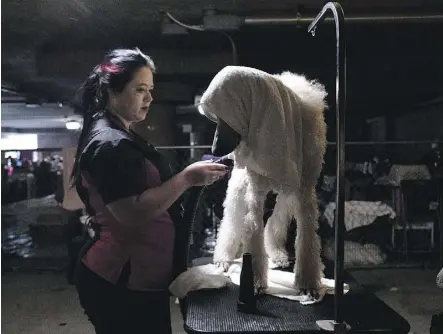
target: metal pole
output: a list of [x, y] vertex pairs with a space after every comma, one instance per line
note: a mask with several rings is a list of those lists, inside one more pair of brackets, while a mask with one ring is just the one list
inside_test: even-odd
[[182, 149], [207, 149], [209, 150], [213, 147], [210, 145], [185, 145], [181, 146], [156, 146], [156, 149], [171, 149], [175, 150]]
[[[438, 14], [434, 15], [396, 15], [388, 16], [384, 15], [376, 16], [354, 16], [346, 17], [346, 24], [351, 23], [355, 24], [372, 23], [432, 23], [443, 22], [443, 14]], [[292, 17], [288, 18], [280, 17], [265, 17], [261, 18], [257, 17], [245, 17], [243, 23], [245, 25], [289, 25], [310, 24], [315, 18], [313, 17]], [[334, 18], [324, 18], [324, 23], [334, 23]]]
[[[434, 143], [443, 144], [443, 141], [386, 141], [351, 141], [343, 143], [346, 145], [354, 146], [352, 145], [358, 146], [389, 145], [426, 145]], [[213, 147], [210, 145], [192, 145], [194, 146], [187, 145], [179, 146], [156, 146], [157, 149], [175, 149], [173, 150], [182, 149], [210, 149]], [[327, 146], [333, 146], [337, 145], [337, 142], [327, 142]]]
[[345, 21], [343, 9], [339, 3], [335, 2], [328, 2], [322, 9], [309, 26], [307, 31], [314, 35], [316, 27], [325, 17], [325, 13], [330, 9], [334, 17], [336, 36], [336, 90], [335, 94], [336, 102], [336, 120], [337, 162], [337, 181], [336, 200], [335, 223], [335, 256], [334, 260], [335, 264], [334, 269], [335, 286], [334, 305], [334, 320], [323, 320], [317, 321], [317, 325], [324, 330], [331, 331], [335, 333], [343, 333], [347, 330], [344, 320], [342, 304], [343, 294], [344, 241], [345, 225], [344, 226], [345, 188], [344, 172], [345, 168], [345, 122], [346, 100], [346, 40], [344, 23]]

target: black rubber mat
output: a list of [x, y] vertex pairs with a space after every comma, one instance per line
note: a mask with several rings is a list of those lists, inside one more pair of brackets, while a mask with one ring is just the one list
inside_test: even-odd
[[[304, 306], [297, 302], [265, 295], [260, 297], [257, 303], [259, 314], [246, 314], [237, 312], [238, 287], [232, 284], [226, 288], [218, 290], [196, 291], [190, 293], [187, 302], [188, 311], [185, 326], [186, 333], [317, 333], [321, 331], [316, 324], [316, 320], [324, 320], [333, 319], [334, 302], [333, 295], [326, 296], [322, 302], [314, 305]], [[343, 301], [344, 315], [346, 323], [350, 325], [352, 329], [347, 333], [385, 333], [408, 334], [410, 327], [406, 320], [371, 293], [366, 292], [355, 283], [347, 274], [345, 281], [351, 285], [351, 291], [344, 296]]]

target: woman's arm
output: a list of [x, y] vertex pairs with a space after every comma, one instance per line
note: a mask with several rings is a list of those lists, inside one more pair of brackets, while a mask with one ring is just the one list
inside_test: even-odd
[[144, 192], [137, 196], [136, 195], [119, 199], [107, 205], [107, 209], [112, 213], [117, 220], [123, 224], [133, 226], [140, 224], [142, 224], [168, 209], [190, 186], [186, 181], [181, 172], [159, 186], [145, 190]]
[[107, 205], [108, 210], [121, 222], [132, 225], [142, 224], [168, 209], [187, 189], [193, 186], [200, 186], [210, 184], [221, 178], [226, 174], [227, 170], [226, 166], [220, 164], [207, 162], [197, 162], [189, 166], [164, 183], [157, 187], [148, 189], [138, 196], [132, 196], [120, 199]]
[[107, 145], [96, 150], [90, 162], [85, 169], [90, 175], [107, 208], [121, 224], [133, 227], [143, 224], [168, 209], [189, 187], [210, 184], [226, 174], [226, 169], [225, 165], [205, 162], [198, 162], [191, 165], [162, 184], [149, 189], [147, 179], [147, 170], [143, 154], [136, 149], [125, 140], [121, 140], [117, 145]]

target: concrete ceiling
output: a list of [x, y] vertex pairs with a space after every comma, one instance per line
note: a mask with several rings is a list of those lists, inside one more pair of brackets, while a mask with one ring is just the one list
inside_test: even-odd
[[19, 129], [61, 129], [66, 130], [66, 121], [81, 121], [81, 116], [74, 113], [74, 109], [68, 106], [54, 103], [50, 104], [37, 105], [33, 105], [22, 103], [2, 103], [1, 110], [1, 126], [3, 130], [8, 129], [10, 132]]
[[[38, 98], [44, 101], [70, 103], [78, 86], [95, 64], [100, 62], [105, 51], [112, 48], [138, 46], [151, 55], [157, 64], [155, 103], [186, 104], [192, 103], [195, 94], [206, 85], [214, 74], [224, 66], [232, 63], [231, 45], [226, 37], [216, 33], [192, 32], [185, 36], [166, 36], [161, 34], [161, 22], [164, 17], [163, 12], [168, 11], [181, 21], [191, 24], [201, 24], [203, 10], [212, 7], [223, 13], [235, 14], [244, 17], [295, 17], [299, 9], [302, 16], [314, 16], [326, 1], [308, 0], [301, 2], [285, 0], [230, 0], [153, 0], [149, 1], [127, 0], [41, 0], [27, 1], [3, 0], [2, 5], [2, 87], [18, 92], [27, 98]], [[348, 62], [348, 106], [354, 115], [409, 111], [415, 105], [443, 94], [443, 22], [401, 23], [388, 23], [374, 22], [347, 24]], [[285, 25], [281, 26], [242, 26], [240, 30], [230, 33], [238, 49], [239, 64], [259, 68], [271, 72], [290, 70], [302, 72], [325, 83], [332, 93], [335, 81], [334, 29], [328, 24], [318, 30], [316, 38], [306, 34], [306, 26]], [[375, 0], [359, 2], [348, 0], [341, 2], [347, 16], [411, 14], [443, 14], [442, 0]], [[2, 94], [2, 102], [12, 97]]]

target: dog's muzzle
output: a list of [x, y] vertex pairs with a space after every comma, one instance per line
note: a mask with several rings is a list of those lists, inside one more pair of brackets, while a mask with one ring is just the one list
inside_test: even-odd
[[234, 151], [239, 144], [241, 140], [241, 136], [235, 131], [225, 122], [219, 118], [217, 121], [217, 127], [214, 136], [212, 147], [212, 154], [216, 156], [224, 156]]

